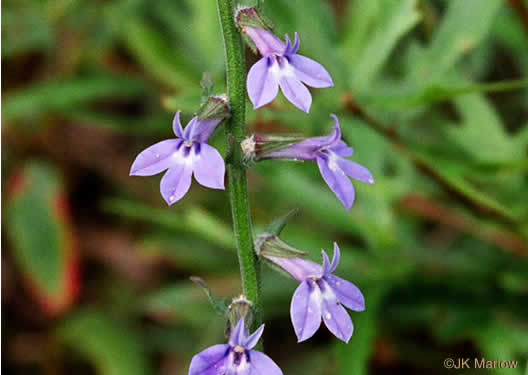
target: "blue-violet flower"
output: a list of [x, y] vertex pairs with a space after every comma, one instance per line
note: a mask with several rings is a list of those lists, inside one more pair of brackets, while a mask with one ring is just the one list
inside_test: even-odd
[[374, 184], [374, 180], [368, 169], [350, 160], [344, 159], [353, 155], [354, 151], [343, 141], [339, 123], [337, 116], [332, 114], [334, 121], [334, 130], [329, 136], [309, 138], [290, 146], [279, 149], [275, 151], [259, 154], [257, 149], [256, 160], [271, 159], [286, 159], [316, 161], [318, 165], [320, 172], [325, 181], [338, 198], [349, 211], [355, 199], [355, 193], [354, 186], [348, 177], [370, 184]]
[[141, 176], [150, 176], [168, 170], [161, 180], [160, 187], [161, 194], [167, 203], [171, 205], [178, 201], [186, 194], [190, 187], [193, 173], [197, 182], [206, 187], [214, 189], [224, 189], [224, 182], [225, 166], [223, 158], [217, 150], [206, 143], [223, 118], [206, 119], [201, 121], [195, 115], [183, 130], [180, 120], [180, 114], [178, 110], [173, 121], [173, 130], [176, 138], [162, 141], [150, 146], [138, 155], [131, 167], [130, 175]]
[[286, 34], [286, 43], [282, 42], [260, 19], [254, 9], [245, 9], [239, 12], [238, 23], [244, 33], [254, 44], [263, 57], [250, 68], [247, 79], [247, 88], [250, 99], [255, 109], [263, 106], [273, 101], [277, 95], [280, 87], [286, 98], [297, 107], [306, 113], [310, 110], [312, 99], [310, 92], [305, 85], [317, 88], [326, 88], [334, 85], [329, 73], [321, 64], [307, 57], [297, 54], [300, 46], [300, 39], [296, 32], [294, 44]]
[[251, 335], [246, 330], [243, 317], [241, 318], [233, 330], [229, 339], [228, 344], [215, 345], [205, 350], [194, 356], [191, 362], [188, 375], [282, 375], [282, 372], [272, 359], [263, 353], [253, 349], [256, 345], [262, 334], [264, 329], [264, 324]]
[[304, 341], [313, 336], [320, 326], [322, 319], [329, 330], [338, 338], [347, 343], [353, 334], [353, 324], [350, 317], [342, 305], [354, 311], [365, 311], [365, 302], [362, 293], [355, 285], [333, 274], [340, 261], [340, 249], [334, 242], [334, 255], [332, 263], [324, 250], [322, 251], [323, 259], [323, 266], [302, 258], [289, 258], [268, 256], [265, 252], [260, 253], [264, 259], [279, 267], [301, 283], [294, 293], [291, 304], [290, 313], [293, 326], [299, 342]]

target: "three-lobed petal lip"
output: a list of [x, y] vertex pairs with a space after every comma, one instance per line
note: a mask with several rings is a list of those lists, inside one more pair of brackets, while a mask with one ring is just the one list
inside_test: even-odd
[[195, 115], [183, 130], [180, 120], [180, 114], [178, 110], [173, 121], [173, 131], [177, 138], [161, 141], [147, 148], [138, 155], [131, 167], [130, 175], [143, 176], [151, 176], [167, 170], [160, 183], [160, 192], [167, 204], [171, 205], [180, 200], [188, 191], [192, 182], [193, 173], [198, 183], [206, 187], [214, 189], [224, 189], [225, 164], [223, 158], [216, 149], [206, 143], [210, 136], [221, 121], [221, 119], [199, 121]]
[[300, 46], [300, 39], [296, 32], [294, 44], [287, 35], [285, 44], [270, 31], [264, 29], [249, 27], [245, 27], [244, 31], [252, 40], [263, 57], [250, 68], [247, 79], [248, 95], [255, 109], [259, 108], [273, 101], [277, 95], [280, 88], [287, 99], [293, 104], [304, 112], [309, 113], [312, 102], [312, 95], [305, 85], [317, 88], [326, 88], [334, 85], [329, 73], [321, 64], [307, 57], [296, 54]]

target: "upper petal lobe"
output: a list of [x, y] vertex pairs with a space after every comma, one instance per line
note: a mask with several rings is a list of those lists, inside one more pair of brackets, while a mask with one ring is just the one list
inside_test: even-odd
[[247, 338], [245, 325], [244, 318], [240, 318], [235, 327], [232, 330], [229, 340], [229, 344], [233, 346], [239, 345], [244, 346], [245, 342]]
[[193, 167], [196, 180], [203, 186], [215, 189], [224, 189], [225, 164], [223, 159], [219, 152], [213, 147], [205, 143], [199, 144], [200, 150]]
[[251, 349], [255, 347], [263, 333], [264, 329], [264, 324], [262, 324], [255, 332], [248, 337], [246, 342], [244, 346], [245, 346], [246, 349]]
[[131, 167], [130, 175], [143, 176], [149, 176], [157, 174], [169, 168], [174, 163], [173, 154], [178, 151], [178, 148], [182, 141], [178, 139], [169, 139], [157, 143], [142, 151], [136, 158]]
[[301, 55], [294, 54], [294, 55], [289, 56], [289, 61], [294, 68], [297, 76], [301, 81], [310, 86], [316, 88], [325, 88], [335, 86], [327, 70], [319, 63], [311, 59]]
[[178, 111], [175, 116], [173, 120], [173, 131], [177, 138], [183, 138], [183, 130], [180, 119], [180, 112], [182, 111]]
[[193, 357], [189, 370], [189, 375], [223, 375], [225, 371], [225, 361], [230, 350], [230, 346], [226, 344], [221, 345], [216, 345], [206, 349]]
[[324, 250], [322, 250], [323, 264], [323, 274], [325, 275], [331, 273], [331, 264], [329, 258], [327, 254]]
[[336, 242], [334, 242], [334, 253], [333, 257], [332, 262], [329, 269], [330, 273], [334, 272], [337, 268], [340, 262], [341, 258], [341, 254], [340, 249]]
[[293, 45], [288, 35], [286, 35], [286, 47], [284, 53], [284, 55], [288, 56], [289, 55], [295, 55], [299, 49], [300, 47], [300, 38], [297, 32], [295, 32], [294, 41]]
[[196, 135], [196, 131], [197, 123], [198, 123], [197, 116], [194, 116], [191, 120], [186, 126], [183, 132], [183, 138], [188, 141], [194, 141]]
[[313, 336], [320, 326], [321, 322], [321, 293], [319, 288], [312, 280], [302, 282], [296, 290], [293, 296], [291, 304], [290, 313], [295, 332], [299, 342], [304, 341]]
[[270, 70], [271, 63], [277, 63], [272, 61], [272, 58], [264, 57], [250, 68], [247, 79], [247, 88], [249, 97], [255, 109], [263, 106], [274, 100], [278, 93], [278, 89], [279, 87], [277, 78]]

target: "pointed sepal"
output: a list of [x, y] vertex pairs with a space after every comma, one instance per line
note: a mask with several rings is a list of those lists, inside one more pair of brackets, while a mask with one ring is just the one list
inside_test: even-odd
[[201, 106], [205, 104], [208, 100], [210, 97], [214, 95], [214, 88], [215, 84], [214, 80], [212, 76], [209, 72], [204, 72], [202, 76], [202, 80], [200, 81], [200, 85], [202, 88], [202, 94], [200, 104]]
[[280, 234], [289, 221], [298, 215], [300, 209], [296, 208], [291, 210], [286, 214], [274, 220], [268, 227], [266, 231], [268, 233], [274, 235], [280, 235]]

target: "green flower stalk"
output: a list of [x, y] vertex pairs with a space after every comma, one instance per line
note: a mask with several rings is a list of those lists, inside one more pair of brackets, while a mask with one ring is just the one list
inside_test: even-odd
[[248, 197], [246, 172], [242, 150], [240, 144], [245, 136], [245, 126], [246, 76], [244, 52], [244, 48], [240, 34], [235, 25], [235, 13], [232, 0], [217, 0], [217, 5], [223, 37], [226, 61], [227, 83], [227, 93], [231, 109], [231, 117], [226, 124], [226, 134], [228, 151], [227, 168], [229, 187], [229, 193], [232, 212], [234, 230], [238, 253], [244, 295], [254, 303], [256, 312], [253, 327], [260, 326], [262, 312], [260, 286], [260, 266], [253, 247], [253, 239]]

